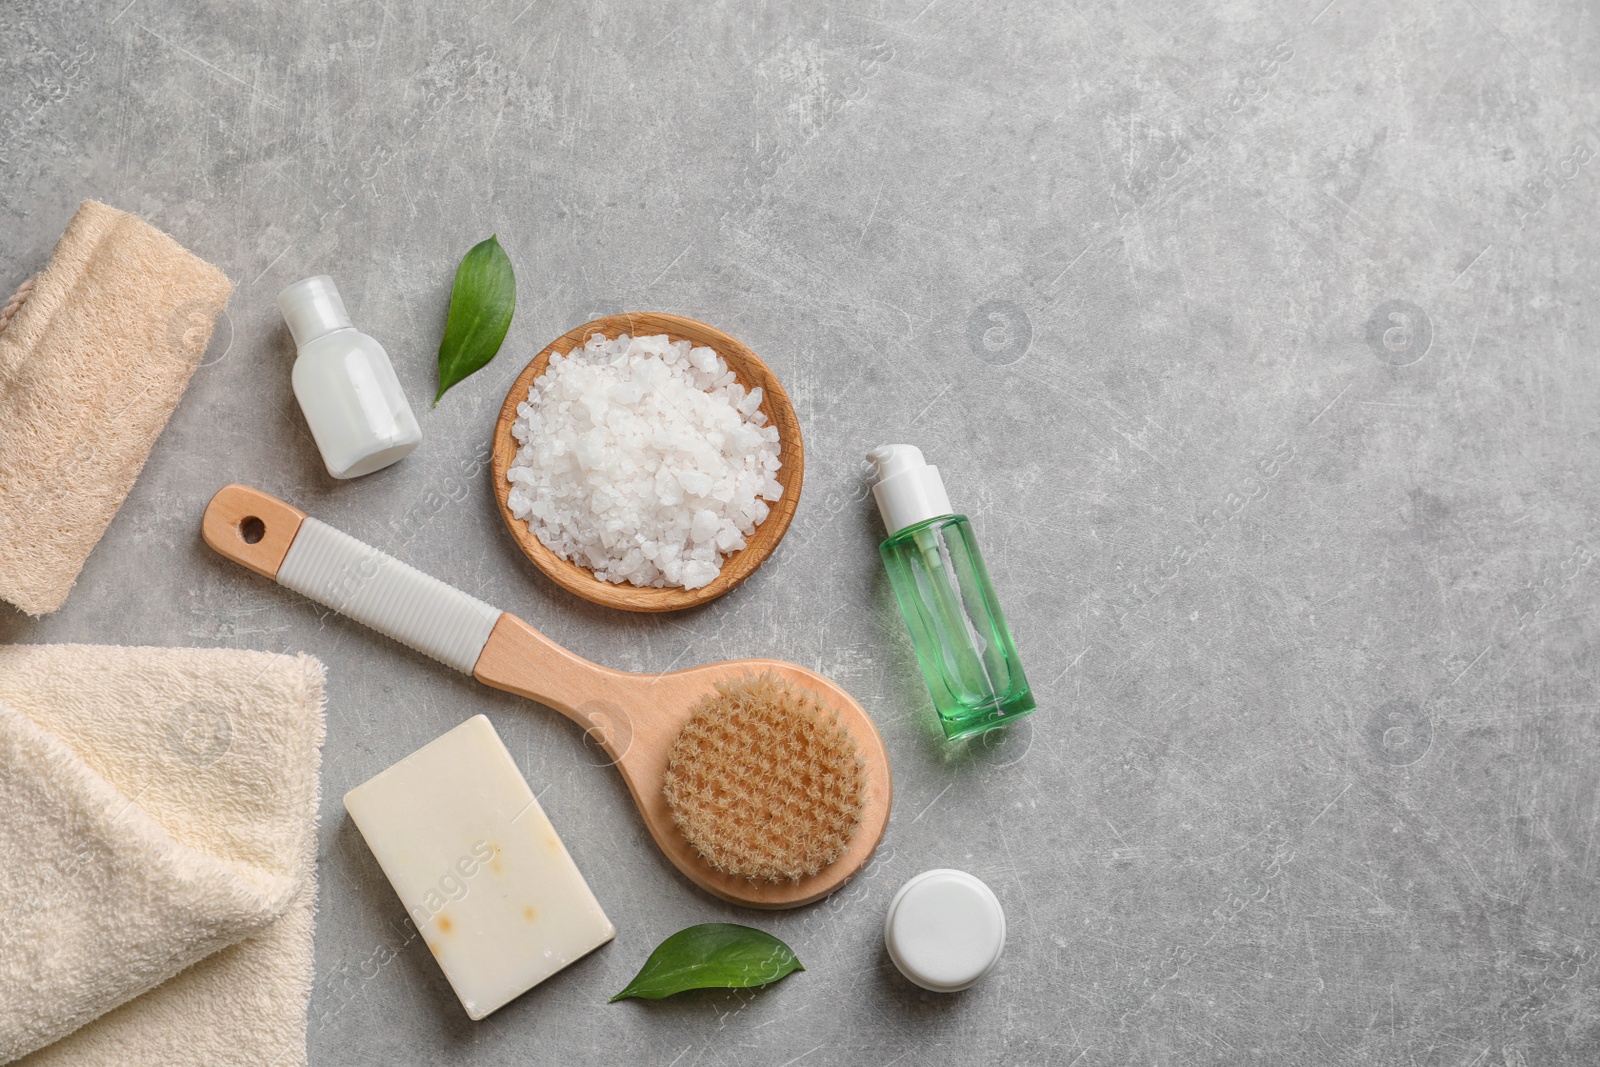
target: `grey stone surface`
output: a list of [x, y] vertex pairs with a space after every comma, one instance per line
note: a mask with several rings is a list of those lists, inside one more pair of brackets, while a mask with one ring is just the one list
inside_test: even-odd
[[[1600, 1058], [1595, 566], [1600, 412], [1596, 363], [1600, 66], [1592, 6], [1507, 0], [1021, 4], [942, 0], [770, 5], [275, 3], [13, 0], [0, 10], [0, 182], [6, 285], [40, 267], [78, 200], [93, 196], [143, 215], [228, 272], [239, 287], [206, 362], [64, 610], [45, 620], [0, 616], [0, 640], [214, 645], [312, 652], [329, 666], [312, 1064], [1439, 1064], [1591, 1064]], [[200, 544], [197, 519], [212, 490], [233, 479], [260, 486], [535, 624], [586, 657], [636, 671], [749, 654], [785, 657], [838, 678], [874, 713], [895, 760], [895, 816], [873, 866], [826, 903], [775, 916], [728, 908], [688, 886], [652, 849], [620, 784], [557, 715], [485, 689], [220, 560]], [[804, 422], [809, 470], [798, 517], [779, 553], [744, 588], [704, 609], [663, 618], [616, 615], [567, 596], [527, 565], [501, 527], [481, 459], [504, 390], [541, 344], [597, 312], [666, 309], [712, 321], [752, 345], [786, 381]], [[621, 931], [616, 942], [485, 1021], [468, 1022], [341, 807], [343, 791], [476, 712], [489, 713]], [[927, 449], [983, 539], [1042, 708], [1015, 733], [961, 746], [941, 742], [873, 546], [881, 533], [861, 487], [862, 452], [889, 438]], [[284, 283], [321, 271], [335, 276], [359, 325], [389, 346], [427, 437], [400, 466], [346, 485], [325, 476], [289, 389], [290, 346], [271, 299]], [[889, 894], [914, 872], [949, 864], [992, 884], [1010, 915], [1009, 950], [995, 975], [958, 997], [924, 995], [897, 977], [878, 936]], [[809, 969], [770, 991], [607, 1006], [655, 943], [684, 924], [753, 921], [790, 941]], [[428, 411], [451, 270], [461, 252], [495, 231], [520, 271], [519, 313], [500, 359]]]

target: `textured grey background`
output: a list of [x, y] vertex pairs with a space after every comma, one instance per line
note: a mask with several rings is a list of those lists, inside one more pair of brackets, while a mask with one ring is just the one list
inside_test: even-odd
[[[216, 645], [314, 652], [329, 668], [313, 1064], [1235, 1064], [1589, 1064], [1600, 1058], [1596, 635], [1597, 294], [1600, 44], [1594, 5], [1501, 0], [1022, 4], [945, 0], [686, 6], [607, 0], [580, 9], [540, 0], [457, 5], [11, 0], [0, 11], [0, 184], [7, 286], [40, 266], [81, 197], [137, 211], [225, 270], [239, 288], [202, 369], [64, 610], [47, 620], [0, 616], [1, 639]], [[621, 786], [558, 716], [482, 688], [218, 559], [197, 537], [204, 501], [230, 479], [256, 484], [535, 624], [587, 657], [637, 671], [740, 655], [779, 655], [835, 676], [874, 713], [895, 759], [896, 813], [874, 865], [828, 902], [780, 916], [740, 912], [691, 889], [651, 848]], [[525, 563], [501, 527], [480, 457], [505, 388], [541, 344], [597, 312], [666, 309], [712, 321], [752, 345], [788, 383], [806, 430], [808, 476], [798, 517], [778, 555], [741, 589], [705, 609], [664, 618], [613, 615], [563, 594]], [[615, 943], [483, 1022], [468, 1022], [341, 807], [342, 792], [477, 711], [490, 714], [621, 932]], [[891, 438], [927, 449], [983, 538], [1042, 709], [1011, 736], [961, 746], [941, 743], [873, 547], [881, 532], [860, 485], [863, 450]], [[289, 390], [290, 349], [271, 299], [283, 284], [320, 271], [336, 277], [357, 324], [387, 344], [426, 430], [424, 447], [397, 467], [346, 485], [325, 476]], [[889, 894], [910, 874], [944, 864], [976, 871], [1005, 902], [1011, 940], [997, 973], [961, 996], [921, 994], [892, 971], [878, 933]], [[809, 970], [766, 992], [606, 1006], [656, 942], [683, 924], [753, 920], [793, 943]], [[432, 363], [456, 258], [495, 231], [518, 267], [520, 308], [501, 358], [430, 411]]]

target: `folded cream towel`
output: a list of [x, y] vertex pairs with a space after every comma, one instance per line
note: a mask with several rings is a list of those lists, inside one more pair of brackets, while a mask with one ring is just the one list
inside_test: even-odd
[[311, 984], [318, 751], [323, 736], [321, 666], [315, 659], [243, 651], [75, 646], [0, 646], [0, 1063], [34, 1051], [25, 1064], [300, 1067], [305, 1064], [306, 1010]]
[[0, 331], [0, 597], [37, 616], [58, 609], [130, 489], [204, 353], [215, 320], [233, 289], [224, 274], [140, 219], [93, 201], [83, 202], [14, 317]]

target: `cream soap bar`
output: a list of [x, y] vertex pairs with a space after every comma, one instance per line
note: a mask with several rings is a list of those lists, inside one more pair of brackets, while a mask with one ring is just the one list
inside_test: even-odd
[[479, 714], [344, 795], [344, 804], [471, 1018], [479, 1020], [614, 937], [615, 932], [489, 720]]

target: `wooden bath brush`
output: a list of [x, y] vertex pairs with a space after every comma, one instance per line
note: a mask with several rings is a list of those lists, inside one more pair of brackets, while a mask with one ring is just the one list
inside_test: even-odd
[[541, 702], [575, 722], [605, 751], [622, 775], [647, 827], [664, 854], [692, 881], [723, 900], [755, 908], [786, 908], [813, 902], [837, 889], [865, 864], [881, 839], [889, 816], [892, 784], [886, 750], [870, 717], [843, 689], [817, 673], [777, 660], [726, 661], [653, 676], [617, 671], [584, 660], [551, 641], [525, 622], [436, 580], [256, 489], [231, 484], [218, 491], [206, 508], [201, 529], [206, 542], [225, 557], [496, 688]]

